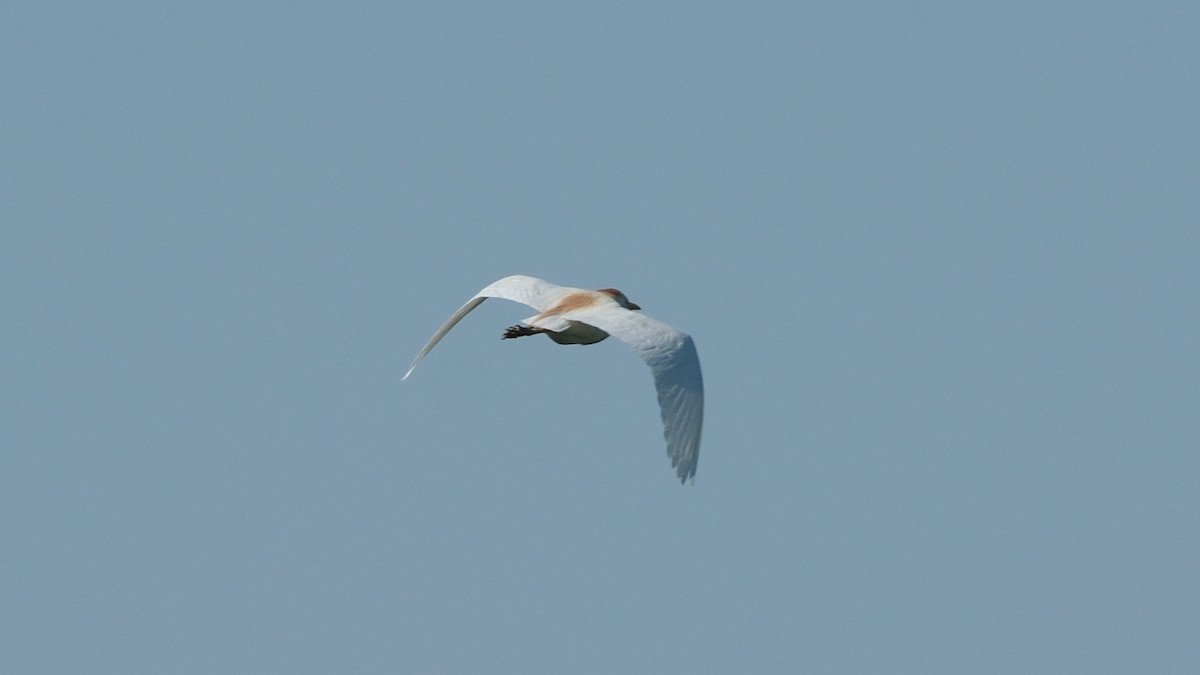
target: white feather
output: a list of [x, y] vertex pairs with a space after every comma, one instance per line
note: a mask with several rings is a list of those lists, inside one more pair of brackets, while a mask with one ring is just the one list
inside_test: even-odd
[[685, 481], [695, 474], [703, 420], [703, 385], [698, 353], [690, 336], [669, 325], [612, 303], [564, 313], [564, 318], [594, 326], [616, 337], [633, 349], [650, 367], [657, 391], [668, 454], [680, 480]]
[[452, 315], [435, 333], [417, 355], [402, 380], [406, 380], [419, 363], [454, 326], [487, 298], [498, 298], [516, 301], [542, 311], [550, 308], [565, 296], [583, 289], [558, 286], [537, 278], [520, 275], [514, 275], [499, 280], [484, 288]]

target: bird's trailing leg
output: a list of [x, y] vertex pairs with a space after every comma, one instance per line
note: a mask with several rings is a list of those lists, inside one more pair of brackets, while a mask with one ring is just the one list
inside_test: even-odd
[[514, 325], [506, 329], [503, 334], [502, 339], [509, 339], [533, 335], [548, 332], [546, 329], [523, 325]]

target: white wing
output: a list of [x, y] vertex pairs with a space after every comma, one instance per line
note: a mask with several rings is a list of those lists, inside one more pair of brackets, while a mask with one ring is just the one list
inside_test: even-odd
[[559, 286], [537, 278], [521, 275], [513, 275], [499, 280], [484, 288], [450, 317], [435, 333], [417, 355], [402, 380], [406, 379], [420, 362], [453, 327], [487, 298], [492, 297], [510, 300], [522, 303], [541, 311], [547, 310], [563, 297], [580, 289]]
[[694, 476], [697, 464], [703, 417], [703, 381], [698, 356], [692, 337], [673, 327], [651, 318], [640, 312], [628, 310], [614, 303], [565, 312], [563, 318], [589, 324], [607, 332], [633, 348], [651, 369], [658, 395], [668, 455], [682, 483]]

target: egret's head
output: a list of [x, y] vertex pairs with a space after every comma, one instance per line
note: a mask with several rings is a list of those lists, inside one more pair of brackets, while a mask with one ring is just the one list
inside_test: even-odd
[[611, 288], [605, 288], [598, 291], [611, 297], [620, 305], [625, 308], [632, 310], [641, 310], [640, 306], [629, 301], [627, 297], [619, 290]]

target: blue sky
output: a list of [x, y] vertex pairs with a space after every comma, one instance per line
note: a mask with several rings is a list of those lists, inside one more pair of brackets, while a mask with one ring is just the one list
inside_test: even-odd
[[[373, 3], [320, 7], [284, 3], [120, 4], [11, 3], [1, 10], [0, 322], [0, 669], [9, 672], [573, 672], [1193, 672], [1200, 667], [1200, 356], [1196, 299], [1200, 284], [1200, 136], [1195, 3], [748, 3]], [[464, 321], [404, 384], [399, 378], [433, 329], [484, 284], [516, 272], [578, 287], [618, 287], [652, 315], [692, 334], [703, 362], [708, 408], [696, 483], [681, 488], [664, 453], [652, 384], [644, 364], [615, 340], [584, 348], [498, 338], [527, 308], [491, 300]]]

